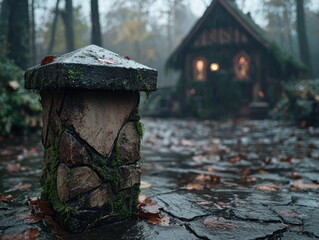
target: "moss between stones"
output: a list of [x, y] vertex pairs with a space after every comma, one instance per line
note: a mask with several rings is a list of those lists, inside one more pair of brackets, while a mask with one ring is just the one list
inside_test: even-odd
[[143, 124], [140, 120], [135, 122], [135, 127], [137, 131], [139, 136], [141, 137], [139, 138], [142, 138], [144, 134], [144, 126]]
[[120, 170], [120, 166], [122, 165], [122, 160], [121, 162], [120, 155], [119, 146], [116, 144], [114, 148], [114, 152], [112, 164], [114, 172], [113, 173], [113, 178], [112, 180], [115, 185], [118, 186], [124, 181], [122, 174]]
[[116, 195], [115, 199], [114, 199], [108, 204], [111, 208], [113, 213], [117, 214], [119, 219], [122, 220], [126, 219], [132, 216], [134, 212], [136, 209], [138, 201], [138, 197], [140, 192], [138, 185], [131, 188], [131, 189], [120, 192]]
[[[57, 191], [56, 179], [57, 175], [57, 169], [59, 165], [59, 157], [57, 148], [55, 148], [55, 150], [51, 157], [51, 162], [46, 170], [51, 176], [52, 177], [46, 179], [42, 184], [43, 189], [42, 196], [43, 199], [49, 202], [54, 211], [58, 213], [60, 222], [62, 222], [64, 226], [73, 231], [77, 228], [76, 227], [75, 223], [72, 218], [76, 215], [76, 211], [73, 207], [67, 206], [60, 201]], [[48, 174], [46, 173], [42, 173], [46, 175]]]
[[50, 204], [54, 211], [58, 213], [58, 218], [61, 223], [68, 229], [72, 231], [76, 230], [76, 225], [73, 219], [77, 211], [73, 208], [62, 203], [59, 198], [57, 190], [57, 170], [60, 163], [59, 154], [57, 144], [58, 140], [64, 131], [64, 127], [61, 127], [59, 132], [54, 136], [53, 131], [50, 127], [49, 130], [52, 135], [50, 137], [50, 143], [52, 144], [52, 148], [50, 152], [50, 163], [46, 166], [44, 166], [42, 175], [41, 184], [43, 189], [42, 194], [42, 199], [46, 200]]

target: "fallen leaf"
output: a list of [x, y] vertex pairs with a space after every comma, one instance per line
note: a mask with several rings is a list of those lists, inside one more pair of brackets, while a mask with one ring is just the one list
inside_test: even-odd
[[31, 188], [32, 184], [19, 182], [19, 183], [12, 188], [13, 189], [8, 190], [8, 192], [11, 191], [17, 191], [15, 190], [24, 191], [29, 190]]
[[240, 161], [241, 159], [242, 161], [242, 157], [240, 156], [232, 156], [228, 161], [231, 163], [236, 163]]
[[195, 145], [194, 144], [193, 141], [185, 139], [182, 139], [180, 143], [181, 143], [182, 146], [187, 146], [191, 147]]
[[186, 189], [191, 190], [203, 190], [204, 187], [203, 184], [195, 183], [190, 183], [186, 185]]
[[137, 214], [138, 216], [142, 218], [147, 219], [148, 222], [152, 224], [157, 224], [163, 226], [168, 226], [170, 222], [170, 218], [168, 216], [160, 214], [160, 208], [155, 201], [151, 200], [150, 198], [145, 195], [140, 195], [139, 198], [139, 202], [137, 206], [139, 210]]
[[256, 186], [256, 189], [263, 191], [275, 191], [279, 190], [279, 187], [271, 184], [269, 185], [260, 185]]
[[5, 195], [0, 193], [0, 201], [6, 203], [10, 203], [12, 201], [13, 197], [12, 195]]
[[29, 196], [28, 199], [27, 203], [30, 208], [32, 208], [32, 212], [34, 212], [36, 214], [46, 215], [53, 216], [54, 214], [49, 205], [44, 201], [38, 198], [32, 199]]
[[291, 172], [291, 177], [295, 179], [300, 179], [301, 178], [301, 174], [300, 176], [297, 172]]
[[220, 210], [225, 208], [229, 208], [231, 206], [228, 204], [220, 201], [216, 201], [218, 202], [214, 203], [214, 206], [219, 209], [220, 209]]
[[290, 210], [282, 210], [284, 211], [280, 211], [279, 215], [283, 217], [290, 217], [294, 218], [299, 216], [299, 214], [294, 211]]
[[198, 156], [193, 156], [192, 159], [197, 162], [199, 162], [204, 161], [208, 159], [208, 157], [203, 155], [196, 155]]
[[6, 171], [12, 172], [16, 172], [25, 171], [26, 169], [27, 168], [21, 167], [20, 163], [16, 163], [14, 162], [12, 163], [7, 164], [6, 169], [8, 170]]
[[34, 224], [32, 223], [37, 223], [42, 221], [44, 219], [43, 216], [36, 215], [32, 214], [19, 214], [18, 217], [27, 221], [28, 222]]
[[1, 240], [34, 240], [41, 235], [38, 229], [36, 228], [29, 228], [23, 231], [24, 232], [11, 234], [1, 236]]
[[201, 182], [210, 181], [210, 176], [206, 174], [201, 174], [197, 176], [196, 175], [195, 181]]
[[304, 183], [303, 180], [296, 180], [292, 182], [291, 183], [291, 187], [295, 190], [306, 190], [310, 189], [314, 190], [319, 189], [319, 184], [317, 183]]
[[45, 65], [50, 63], [54, 61], [54, 59], [55, 61], [57, 57], [53, 55], [48, 56], [44, 57], [41, 61], [41, 65]]
[[210, 218], [206, 218], [203, 222], [203, 225], [204, 223], [205, 227], [212, 228], [216, 228], [229, 229], [236, 228], [237, 226], [230, 222], [224, 221], [219, 221], [219, 219], [214, 217]]
[[53, 218], [54, 213], [53, 212], [47, 203], [38, 198], [32, 198], [32, 200], [29, 196], [27, 202], [28, 205], [31, 209], [31, 216], [26, 215], [24, 219], [35, 222], [39, 220], [39, 221], [43, 221], [48, 225], [49, 225], [54, 233], [54, 235], [62, 237], [66, 235], [67, 233]]
[[220, 176], [216, 175], [209, 175], [210, 177], [210, 181], [214, 183], [220, 183], [221, 181], [221, 180]]
[[281, 163], [282, 162], [286, 162], [291, 163], [292, 161], [292, 157], [290, 156], [286, 157], [284, 157], [280, 158]]

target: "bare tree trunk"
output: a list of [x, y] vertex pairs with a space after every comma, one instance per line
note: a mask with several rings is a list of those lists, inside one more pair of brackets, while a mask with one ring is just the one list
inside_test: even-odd
[[0, 52], [5, 55], [7, 50], [7, 40], [8, 26], [9, 10], [9, 6], [8, 4], [9, 0], [3, 0], [1, 5], [0, 20]]
[[32, 58], [32, 64], [35, 65], [36, 63], [36, 59], [37, 55], [36, 50], [36, 38], [35, 21], [35, 0], [32, 0], [31, 5], [31, 40]]
[[22, 68], [25, 68], [29, 66], [29, 51], [30, 47], [29, 40], [30, 40], [29, 21], [28, 0], [8, 0], [9, 10], [8, 27], [7, 40], [9, 45], [8, 57], [14, 60], [17, 65]]
[[91, 0], [91, 15], [92, 31], [91, 40], [92, 44], [97, 44], [95, 45], [101, 46], [102, 44], [101, 29], [100, 25], [99, 10], [98, 0]]
[[47, 51], [47, 55], [52, 54], [54, 46], [55, 37], [56, 31], [57, 23], [59, 12], [59, 6], [60, 0], [57, 0], [56, 3], [55, 11], [54, 14], [54, 18], [53, 20], [51, 33], [49, 46]]
[[75, 49], [74, 42], [74, 37], [73, 18], [73, 5], [72, 0], [65, 0], [65, 10], [62, 14], [65, 26], [66, 45], [66, 51], [68, 51], [69, 52], [74, 50]]
[[299, 45], [300, 55], [301, 59], [306, 66], [307, 66], [309, 70], [308, 77], [312, 77], [313, 76], [312, 65], [311, 65], [309, 49], [306, 32], [305, 20], [304, 11], [304, 0], [296, 0], [297, 12], [297, 29], [299, 41]]

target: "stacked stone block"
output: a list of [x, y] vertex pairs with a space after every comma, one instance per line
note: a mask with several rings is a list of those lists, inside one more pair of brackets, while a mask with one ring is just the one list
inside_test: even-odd
[[[138, 111], [139, 99], [139, 90], [147, 90], [151, 91], [156, 89], [156, 71], [98, 47], [92, 45], [61, 57], [47, 65], [35, 67], [26, 71], [26, 87], [40, 90], [41, 100], [43, 111], [43, 122], [42, 141], [44, 146], [43, 171], [41, 181], [43, 188], [42, 198], [52, 206], [57, 220], [67, 229], [74, 231], [80, 231], [104, 224], [128, 218], [134, 213], [139, 193], [140, 177], [140, 142], [143, 130]], [[98, 73], [104, 72], [107, 67], [108, 76], [113, 76], [112, 72], [118, 72], [128, 62], [128, 70], [118, 78], [110, 77], [109, 81], [105, 80], [103, 76], [93, 74], [88, 65], [90, 62]], [[77, 56], [86, 56], [85, 65], [79, 65]], [[45, 74], [44, 68], [57, 71]], [[76, 81], [74, 89], [69, 83], [73, 81]], [[149, 79], [142, 84], [144, 76]], [[79, 74], [76, 69], [81, 69]], [[87, 57], [92, 59], [88, 62]]]

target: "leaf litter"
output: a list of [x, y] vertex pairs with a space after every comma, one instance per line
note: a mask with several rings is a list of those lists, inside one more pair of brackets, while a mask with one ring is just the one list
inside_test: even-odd
[[169, 226], [170, 224], [170, 218], [168, 215], [162, 214], [160, 210], [161, 208], [158, 204], [147, 196], [145, 195], [140, 195], [137, 207], [138, 209], [137, 215], [138, 217], [146, 219], [150, 224], [165, 226]]

